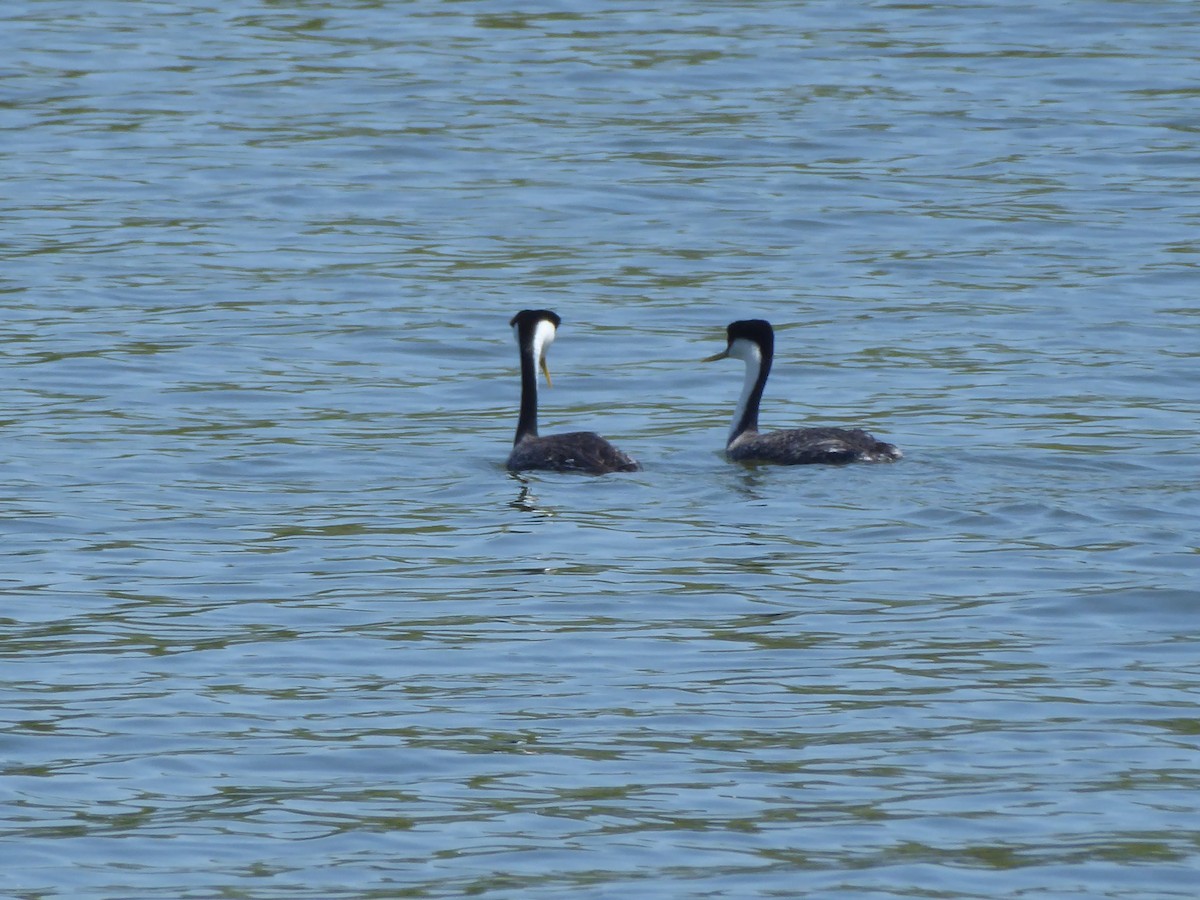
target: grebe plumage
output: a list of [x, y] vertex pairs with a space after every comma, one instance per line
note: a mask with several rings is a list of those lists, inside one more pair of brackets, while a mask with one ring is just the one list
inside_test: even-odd
[[785, 464], [838, 464], [852, 462], [889, 462], [901, 458], [902, 452], [893, 445], [879, 440], [863, 430], [826, 427], [803, 428], [762, 433], [758, 431], [758, 414], [764, 388], [772, 365], [774, 349], [774, 330], [765, 319], [738, 320], [727, 326], [727, 349], [703, 361], [731, 358], [741, 359], [746, 363], [744, 387], [735, 411], [726, 446], [726, 454], [731, 460]]
[[519, 346], [521, 363], [521, 400], [519, 418], [512, 451], [507, 461], [507, 468], [512, 471], [541, 470], [603, 474], [614, 472], [638, 471], [640, 467], [636, 461], [594, 432], [574, 432], [542, 436], [538, 435], [537, 369], [541, 368], [549, 387], [551, 383], [545, 353], [554, 338], [562, 319], [550, 310], [523, 310], [515, 315], [510, 323]]

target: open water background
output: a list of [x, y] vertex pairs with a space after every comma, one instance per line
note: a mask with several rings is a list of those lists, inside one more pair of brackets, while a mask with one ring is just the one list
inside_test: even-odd
[[[1198, 570], [1200, 15], [1194, 2], [620, 2], [180, 2], [17, 0], [0, 11], [1, 246], [0, 399], [0, 893], [16, 898], [726, 897], [1193, 897], [1200, 879], [1200, 692]], [[779, 354], [764, 406], [764, 425], [862, 424], [907, 452], [896, 466], [745, 469], [719, 455], [741, 376], [740, 363], [698, 364], [723, 346], [723, 325], [749, 314], [775, 321]], [[517, 360], [507, 318], [529, 305], [562, 314], [542, 429], [596, 428], [645, 463], [644, 473], [595, 479], [503, 471], [517, 408]]]

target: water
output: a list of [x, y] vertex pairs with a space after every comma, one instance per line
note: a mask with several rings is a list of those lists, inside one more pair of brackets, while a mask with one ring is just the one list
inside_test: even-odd
[[[1197, 410], [1195, 7], [1175, 1], [957, 5], [709, 2], [668, 10], [608, 0], [516, 10], [499, 3], [30, 3], [0, 13], [4, 171], [3, 616], [3, 894], [19, 898], [720, 897], [1192, 897], [1198, 869]], [[779, 354], [763, 408], [764, 425], [863, 425], [906, 450], [898, 465], [828, 469], [739, 468], [718, 453], [742, 378], [738, 363], [698, 363], [722, 347], [725, 322], [750, 314], [775, 321]], [[561, 313], [543, 430], [595, 428], [644, 462], [645, 472], [597, 479], [503, 471], [517, 411], [516, 352], [506, 320], [527, 305]]]

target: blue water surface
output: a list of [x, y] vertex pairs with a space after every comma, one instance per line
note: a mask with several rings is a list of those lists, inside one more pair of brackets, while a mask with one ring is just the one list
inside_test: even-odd
[[[5, 173], [0, 488], [0, 894], [21, 898], [726, 897], [1193, 897], [1200, 865], [1200, 667], [1197, 663], [1197, 243], [1194, 7], [1169, 0], [959, 4], [707, 2], [664, 8], [607, 0], [516, 9], [496, 2], [170, 4], [23, 0], [0, 11], [0, 158]], [[763, 426], [861, 425], [905, 450], [896, 465], [787, 468], [730, 464], [720, 452], [743, 377], [738, 362], [700, 363], [723, 348], [726, 322], [751, 315], [775, 323], [778, 355], [763, 404]], [[643, 462], [643, 472], [599, 478], [505, 472], [520, 387], [509, 317], [525, 307], [552, 307], [564, 318], [540, 401], [543, 431], [595, 428]]]

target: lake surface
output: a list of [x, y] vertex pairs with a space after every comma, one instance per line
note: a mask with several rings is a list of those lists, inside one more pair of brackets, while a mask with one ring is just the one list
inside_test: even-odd
[[[1190, 897], [1200, 882], [1200, 455], [1198, 11], [1187, 2], [641, 4], [600, 0], [522, 8], [494, 2], [25, 2], [0, 12], [4, 209], [0, 659], [0, 893], [16, 898], [307, 898]], [[724, 324], [751, 315], [775, 322], [778, 348], [762, 424], [862, 425], [906, 451], [896, 465], [780, 468], [731, 465], [720, 453], [742, 377], [740, 362], [700, 363], [724, 347]], [[552, 307], [564, 317], [542, 401], [543, 432], [593, 427], [644, 462], [644, 472], [599, 478], [505, 472], [518, 403], [517, 354], [507, 320], [522, 307]]]

